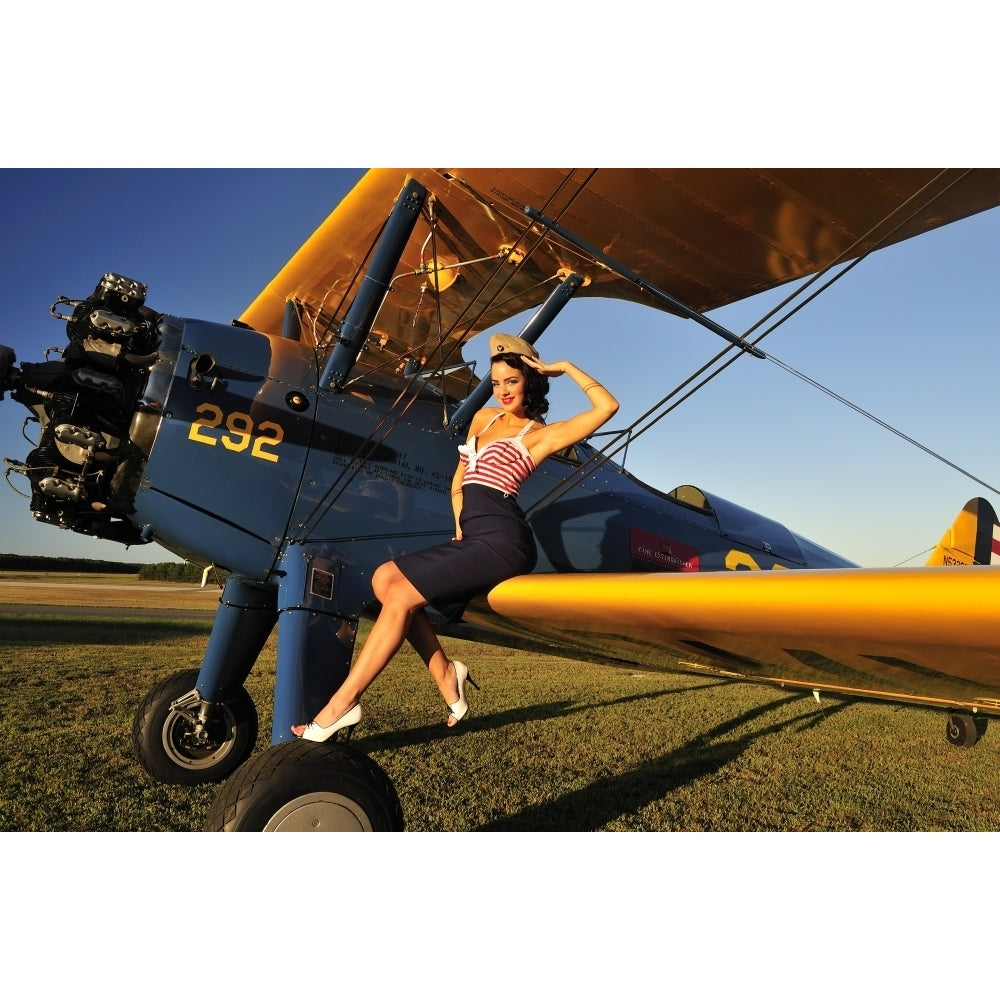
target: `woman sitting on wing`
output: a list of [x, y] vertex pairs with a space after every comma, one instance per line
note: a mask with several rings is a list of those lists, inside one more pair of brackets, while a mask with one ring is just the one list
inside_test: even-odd
[[[494, 397], [500, 407], [486, 408], [475, 415], [452, 482], [452, 503], [457, 527], [452, 541], [401, 556], [377, 567], [371, 583], [382, 608], [348, 677], [310, 723], [291, 727], [295, 736], [322, 743], [339, 730], [357, 724], [363, 716], [359, 699], [407, 639], [423, 659], [449, 708], [448, 726], [455, 726], [469, 713], [464, 684], [474, 684], [464, 663], [448, 659], [423, 609], [430, 604], [456, 621], [469, 600], [509, 578], [532, 571], [537, 557], [533, 535], [515, 498], [522, 483], [546, 458], [592, 435], [618, 411], [618, 402], [602, 385], [568, 361], [544, 363], [529, 343], [511, 335], [497, 334], [490, 337], [491, 373]], [[566, 420], [546, 425], [548, 378], [567, 374], [584, 392], [590, 407]]]

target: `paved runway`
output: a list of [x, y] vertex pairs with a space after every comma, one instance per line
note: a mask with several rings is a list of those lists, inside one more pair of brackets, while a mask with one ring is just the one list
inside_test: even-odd
[[[206, 599], [207, 608], [178, 609], [151, 607], [76, 606], [44, 604], [11, 604], [0, 601], [0, 617], [11, 614], [26, 615], [41, 615], [59, 617], [99, 617], [112, 618], [212, 620], [218, 608], [218, 596], [222, 591], [206, 591], [196, 585], [182, 587], [151, 584], [112, 584], [102, 583], [99, 588], [103, 591], [203, 593]], [[80, 589], [81, 584], [61, 581], [31, 581], [28, 585], [22, 580], [0, 580], [0, 588], [22, 588], [26, 586], [45, 589]]]

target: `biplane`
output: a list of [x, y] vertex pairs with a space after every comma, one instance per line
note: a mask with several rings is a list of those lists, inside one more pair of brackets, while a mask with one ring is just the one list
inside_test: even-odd
[[[157, 683], [136, 710], [133, 737], [138, 760], [155, 780], [184, 785], [223, 781], [206, 826], [219, 830], [402, 830], [402, 808], [385, 771], [353, 747], [296, 741], [289, 727], [312, 717], [350, 670], [359, 621], [375, 610], [370, 574], [383, 560], [451, 537], [450, 478], [473, 413], [489, 402], [491, 387], [462, 350], [471, 338], [500, 325], [536, 343], [570, 300], [603, 295], [692, 320], [728, 357], [752, 363], [767, 356], [759, 341], [733, 334], [708, 316], [714, 310], [1000, 204], [1000, 170], [486, 169], [371, 170], [235, 321], [225, 324], [181, 317], [153, 308], [139, 279], [107, 272], [84, 299], [57, 298], [51, 310], [65, 325], [67, 343], [57, 359], [22, 363], [0, 346], [0, 391], [27, 408], [38, 439], [25, 459], [7, 465], [30, 482], [30, 513], [38, 522], [129, 545], [155, 541], [184, 559], [228, 571], [202, 664]], [[1000, 711], [1000, 652], [995, 625], [1000, 585], [1000, 523], [986, 499], [968, 501], [923, 568], [863, 569], [772, 520], [690, 484], [666, 492], [638, 480], [616, 461], [616, 449], [584, 442], [544, 462], [520, 494], [541, 553], [536, 572], [501, 584], [473, 601], [458, 624], [435, 623], [447, 634], [588, 658], [935, 707], [945, 712], [947, 739], [970, 747]], [[257, 755], [258, 710], [243, 687], [267, 639], [278, 629], [271, 746]]]

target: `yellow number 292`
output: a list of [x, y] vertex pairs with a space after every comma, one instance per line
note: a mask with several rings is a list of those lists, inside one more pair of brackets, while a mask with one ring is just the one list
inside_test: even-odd
[[[231, 451], [242, 452], [252, 445], [250, 456], [271, 462], [278, 462], [277, 446], [283, 441], [284, 431], [280, 425], [272, 421], [263, 421], [255, 428], [252, 416], [237, 410], [226, 415], [219, 406], [211, 403], [203, 403], [195, 408], [200, 417], [192, 423], [188, 435], [189, 440], [215, 447], [220, 439], [224, 447]], [[224, 425], [226, 432], [212, 433]]]

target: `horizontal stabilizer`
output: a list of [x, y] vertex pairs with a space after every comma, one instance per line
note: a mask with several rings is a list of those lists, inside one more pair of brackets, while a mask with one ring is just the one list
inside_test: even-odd
[[973, 498], [965, 505], [933, 551], [926, 565], [931, 566], [954, 565], [983, 565], [1000, 564], [1000, 525], [992, 505], [983, 498]]

